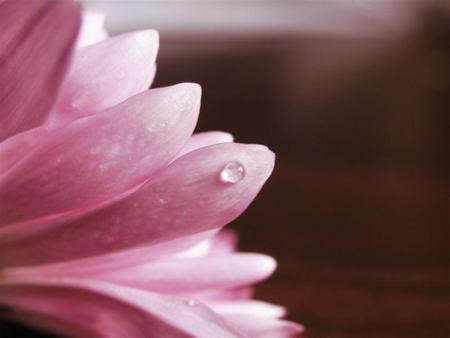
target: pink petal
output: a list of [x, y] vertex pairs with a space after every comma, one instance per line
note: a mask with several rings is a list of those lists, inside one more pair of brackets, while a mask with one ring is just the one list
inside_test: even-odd
[[1, 176], [6, 175], [8, 171], [12, 169], [22, 159], [40, 145], [49, 133], [48, 129], [41, 126], [15, 135], [0, 143], [0, 179], [1, 181]]
[[[90, 271], [86, 274], [80, 274], [80, 269], [78, 269], [79, 276], [147, 290], [162, 293], [185, 294], [196, 292], [202, 292], [212, 289], [221, 289], [250, 284], [261, 281], [272, 274], [276, 266], [275, 260], [271, 257], [259, 254], [242, 254], [217, 255], [206, 257], [179, 259], [164, 259], [153, 261], [143, 264], [114, 269]], [[71, 270], [65, 270], [65, 275], [71, 275]]]
[[104, 28], [105, 16], [103, 13], [91, 11], [83, 11], [82, 16], [82, 22], [80, 31], [78, 37], [77, 44], [77, 48], [82, 47], [96, 43], [101, 41], [107, 38], [107, 33]]
[[243, 337], [240, 333], [230, 326], [219, 316], [200, 303], [192, 304], [188, 301], [110, 284], [85, 280], [67, 279], [42, 279], [33, 281], [12, 281], [0, 284], [0, 304], [14, 309], [23, 319], [36, 317], [33, 323], [65, 335], [69, 332], [71, 336], [80, 337], [125, 337], [129, 338], [156, 337]]
[[20, 132], [37, 126], [43, 123], [54, 101], [66, 70], [77, 35], [80, 22], [79, 5], [72, 1], [59, 1], [45, 0], [39, 1], [16, 0], [1, 2], [0, 21], [2, 25], [0, 32], [0, 105], [1, 109], [0, 122], [0, 141]]
[[200, 87], [189, 83], [175, 86], [149, 91], [138, 95], [113, 108], [97, 115], [79, 120], [51, 135], [45, 143], [31, 153], [1, 179], [2, 224], [17, 222], [94, 204], [111, 198], [135, 186], [166, 165], [181, 148], [193, 131], [198, 116], [200, 101]]
[[231, 253], [237, 250], [237, 246], [238, 238], [237, 234], [232, 230], [228, 229], [223, 230], [210, 240], [211, 242], [211, 253], [216, 254]]
[[186, 250], [180, 252], [176, 254], [176, 257], [186, 258], [201, 257], [213, 254], [220, 254], [231, 253], [235, 251], [237, 242], [237, 235], [233, 231], [229, 230], [222, 230], [219, 232], [216, 231], [213, 235], [206, 239], [200, 242]]
[[251, 338], [279, 338], [296, 337], [305, 330], [302, 325], [290, 321], [273, 318], [269, 318], [261, 316], [243, 315], [226, 315], [225, 318], [231, 323]]
[[120, 35], [90, 46], [77, 50], [69, 72], [62, 86], [60, 94], [52, 110], [49, 123], [55, 125], [63, 124], [79, 117], [95, 113], [118, 104], [130, 97], [149, 88], [155, 72], [155, 63], [158, 47], [158, 35], [156, 31], [147, 30]]
[[244, 300], [238, 301], [235, 300], [231, 301], [206, 301], [205, 303], [212, 309], [216, 312], [222, 315], [227, 316], [242, 316], [250, 316], [270, 318], [280, 318], [286, 315], [286, 310], [284, 307], [260, 301], [252, 300]]
[[199, 133], [192, 135], [189, 140], [176, 157], [180, 157], [192, 151], [208, 146], [215, 144], [222, 143], [226, 143], [233, 142], [233, 136], [228, 133], [217, 131], [212, 131], [206, 132]]
[[[215, 236], [213, 234], [211, 237], [204, 240], [199, 242], [183, 251], [175, 253], [174, 257], [179, 258], [189, 258], [204, 257], [210, 254], [211, 250], [211, 238]], [[216, 234], [218, 230], [211, 230], [208, 232]]]
[[[30, 265], [48, 263], [98, 255], [146, 244], [156, 244], [204, 231], [220, 228], [240, 215], [254, 198], [272, 171], [274, 163], [274, 154], [264, 146], [223, 143], [199, 149], [178, 159], [156, 177], [146, 183], [128, 197], [91, 213], [71, 219], [71, 217], [28, 224], [17, 224], [0, 229], [0, 243], [2, 250], [0, 261], [3, 265]], [[229, 161], [239, 161], [245, 169], [245, 174], [240, 181], [234, 184], [220, 181], [220, 174]]]
[[173, 240], [153, 245], [145, 246], [140, 246], [135, 248], [98, 256], [73, 260], [65, 262], [21, 268], [4, 269], [9, 275], [20, 276], [58, 276], [62, 277], [70, 275], [72, 276], [93, 275], [99, 271], [118, 270], [128, 267], [146, 263], [156, 258], [178, 257], [178, 252], [182, 252], [198, 243], [202, 243], [206, 241], [215, 234], [218, 230], [210, 230], [188, 236], [181, 237]]

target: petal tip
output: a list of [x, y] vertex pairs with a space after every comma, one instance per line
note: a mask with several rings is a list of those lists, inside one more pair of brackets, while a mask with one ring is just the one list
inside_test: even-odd
[[267, 275], [270, 275], [276, 270], [277, 266], [277, 262], [273, 257], [266, 255], [259, 255], [259, 262], [261, 270], [265, 270], [263, 271], [266, 272]]
[[147, 29], [147, 30], [136, 31], [134, 34], [136, 39], [143, 43], [144, 46], [150, 42], [150, 46], [157, 45], [159, 45], [159, 32], [156, 30], [151, 29]]
[[125, 34], [124, 37], [129, 39], [128, 43], [130, 47], [127, 47], [131, 50], [140, 51], [137, 53], [138, 57], [151, 60], [150, 64], [156, 61], [157, 54], [159, 47], [159, 35], [158, 31], [149, 29], [147, 30], [143, 30], [137, 31], [130, 33]]
[[268, 148], [267, 146], [258, 144], [247, 145], [248, 152], [257, 170], [259, 175], [264, 181], [268, 179], [272, 173], [274, 168], [275, 162], [275, 153]]
[[272, 257], [264, 254], [256, 253], [249, 253], [244, 255], [249, 255], [249, 257], [252, 261], [252, 263], [253, 267], [259, 271], [260, 279], [264, 279], [268, 277], [273, 274], [277, 267], [277, 261]]
[[182, 91], [188, 93], [189, 93], [193, 96], [200, 96], [202, 92], [202, 89], [200, 85], [196, 83], [190, 82], [186, 82], [184, 83], [180, 83], [173, 86], [173, 87], [179, 89], [177, 90]]
[[173, 91], [173, 97], [176, 101], [178, 106], [185, 107], [192, 107], [192, 111], [198, 112], [200, 108], [202, 90], [200, 85], [195, 83], [190, 83], [181, 83], [168, 88]]

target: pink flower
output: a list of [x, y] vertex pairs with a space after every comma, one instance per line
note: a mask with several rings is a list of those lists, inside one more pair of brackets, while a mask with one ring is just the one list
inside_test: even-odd
[[70, 1], [43, 1], [13, 0], [0, 2], [0, 51], [1, 155], [0, 290], [0, 305], [10, 310], [1, 315], [61, 334], [77, 337], [270, 337], [289, 336], [301, 331], [301, 326], [281, 319], [285, 312], [284, 308], [250, 299], [251, 284], [269, 276], [277, 265], [272, 258], [261, 254], [236, 253], [236, 237], [230, 232], [218, 232], [243, 212], [261, 188], [273, 169], [274, 155], [265, 146], [233, 143], [231, 135], [220, 132], [192, 134], [200, 108], [200, 87], [195, 84], [183, 84], [147, 91], [155, 72], [155, 60], [158, 47], [158, 34], [153, 31], [143, 31], [107, 38], [99, 15], [89, 14], [83, 20], [82, 33], [78, 36], [80, 17], [78, 5]]

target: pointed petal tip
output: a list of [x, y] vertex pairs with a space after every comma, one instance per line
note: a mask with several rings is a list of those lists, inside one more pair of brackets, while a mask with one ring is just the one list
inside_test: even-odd
[[142, 48], [146, 48], [151, 51], [155, 52], [158, 50], [159, 44], [159, 35], [158, 31], [150, 29], [146, 29], [148, 30], [143, 30], [137, 31], [130, 33], [128, 33], [130, 37], [130, 42], [134, 42]]
[[202, 92], [202, 88], [199, 84], [191, 82], [183, 82], [185, 83], [180, 83], [172, 86], [172, 88], [175, 88], [181, 92], [179, 93], [183, 92], [187, 94], [189, 94], [195, 97], [199, 97], [200, 99]]
[[246, 151], [248, 155], [248, 161], [250, 166], [254, 167], [255, 173], [256, 171], [263, 182], [269, 178], [273, 171], [275, 163], [275, 153], [268, 148], [267, 146], [258, 144], [246, 144], [248, 145], [241, 144], [246, 147]]
[[305, 329], [306, 328], [302, 325], [295, 322], [290, 321], [286, 320], [281, 320], [282, 324], [285, 334], [289, 337], [296, 337], [300, 334], [304, 333]]
[[279, 319], [287, 315], [287, 310], [285, 307], [278, 305], [258, 300], [250, 299], [243, 300], [207, 300], [207, 304], [215, 311], [221, 315], [226, 316], [252, 316], [260, 318], [275, 319]]
[[195, 83], [182, 83], [167, 87], [161, 89], [167, 91], [172, 95], [168, 99], [172, 100], [174, 105], [186, 110], [193, 112], [199, 113], [201, 102], [201, 98], [202, 90], [200, 85]]
[[90, 43], [89, 36], [79, 38], [79, 42], [85, 46], [78, 49], [72, 63], [70, 72], [64, 82], [55, 105], [52, 110], [50, 119], [54, 125], [65, 124], [80, 117], [94, 114], [117, 105], [135, 95], [147, 91], [153, 80], [156, 69], [155, 64], [159, 46], [159, 34], [153, 30], [143, 30], [123, 34], [107, 39], [98, 38], [96, 43]]
[[141, 33], [146, 35], [148, 38], [150, 40], [154, 42], [159, 43], [159, 32], [156, 30], [152, 29], [149, 29], [141, 31]]
[[[116, 41], [118, 42], [116, 46], [122, 49], [127, 49], [133, 53], [139, 59], [144, 59], [148, 58], [149, 63], [154, 63], [156, 59], [159, 48], [159, 35], [158, 31], [150, 29], [141, 30], [125, 33], [109, 39], [103, 41], [106, 45], [110, 45]], [[95, 48], [94, 44], [91, 48]]]
[[146, 30], [141, 30], [129, 32], [116, 36], [102, 42], [109, 44], [115, 41], [124, 41], [128, 44], [130, 48], [135, 48], [141, 52], [141, 53], [149, 51], [156, 54], [159, 46], [159, 35], [158, 31], [151, 29], [144, 29]]
[[222, 136], [222, 140], [221, 138], [222, 143], [234, 142], [234, 135], [230, 133], [226, 132], [218, 131], [214, 133]]
[[270, 162], [274, 162], [275, 160], [275, 154], [268, 146], [260, 144], [248, 144], [256, 151], [265, 152], [268, 159]]

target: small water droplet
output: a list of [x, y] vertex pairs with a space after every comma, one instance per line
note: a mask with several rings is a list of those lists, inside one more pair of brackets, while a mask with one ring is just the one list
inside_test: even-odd
[[190, 299], [186, 301], [186, 303], [189, 307], [193, 307], [198, 305], [199, 304], [197, 300], [195, 299]]
[[162, 205], [166, 203], [166, 199], [162, 197], [160, 198], [159, 199], [159, 203]]
[[224, 166], [220, 173], [220, 180], [225, 183], [231, 183], [233, 184], [238, 182], [242, 180], [245, 176], [245, 168], [242, 163], [241, 163], [237, 161], [231, 161]]

